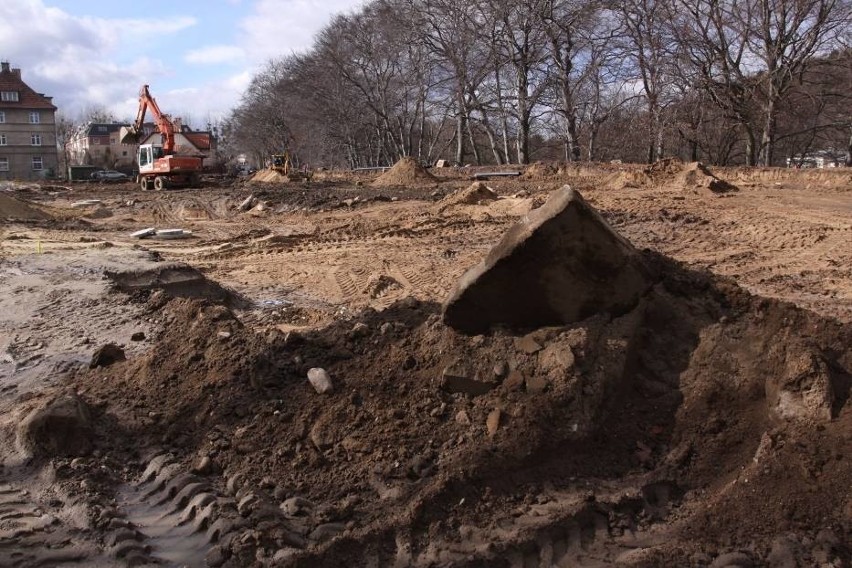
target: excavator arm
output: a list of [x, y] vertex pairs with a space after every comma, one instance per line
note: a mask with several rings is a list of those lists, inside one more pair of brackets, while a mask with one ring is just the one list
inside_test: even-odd
[[175, 128], [173, 122], [168, 114], [162, 113], [154, 98], [150, 94], [148, 85], [143, 85], [140, 91], [139, 98], [139, 105], [136, 118], [132, 126], [128, 127], [122, 127], [120, 133], [121, 143], [131, 143], [138, 142], [143, 126], [146, 113], [149, 109], [156, 125], [157, 129], [163, 136], [163, 150], [165, 155], [170, 155], [174, 153], [175, 143]]

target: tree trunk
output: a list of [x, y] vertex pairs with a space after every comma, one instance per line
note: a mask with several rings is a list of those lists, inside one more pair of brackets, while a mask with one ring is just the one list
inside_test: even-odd
[[463, 94], [459, 93], [457, 97], [456, 146], [455, 161], [458, 166], [464, 165], [466, 151], [465, 145], [467, 125], [466, 114], [464, 108]]
[[761, 141], [761, 161], [763, 166], [768, 167], [773, 166], [774, 143], [776, 124], [775, 100], [772, 94], [772, 90], [770, 87], [769, 99], [766, 105], [766, 116]]
[[754, 166], [755, 164], [756, 150], [755, 146], [756, 146], [755, 134], [750, 126], [746, 125], [745, 127], [746, 133], [746, 148], [745, 152], [746, 162], [746, 166]]

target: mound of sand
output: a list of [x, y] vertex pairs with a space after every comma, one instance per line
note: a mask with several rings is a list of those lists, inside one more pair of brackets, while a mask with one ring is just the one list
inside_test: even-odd
[[603, 181], [603, 186], [608, 189], [612, 189], [639, 188], [644, 187], [652, 183], [651, 178], [643, 171], [620, 171], [609, 176]]
[[661, 159], [648, 166], [644, 171], [647, 174], [653, 177], [661, 177], [677, 175], [679, 173], [684, 169], [684, 162], [675, 157], [670, 157]]
[[532, 180], [542, 179], [556, 176], [561, 173], [561, 169], [556, 163], [538, 161], [527, 167], [522, 177], [523, 179]]
[[715, 193], [724, 193], [739, 190], [736, 186], [718, 178], [701, 162], [694, 162], [682, 167], [680, 172], [676, 176], [672, 183], [676, 187], [689, 190], [699, 190], [708, 189]]
[[33, 206], [26, 202], [4, 194], [0, 193], [0, 219], [29, 220], [47, 220], [52, 218], [49, 214]]
[[272, 169], [265, 169], [259, 171], [251, 177], [250, 181], [254, 182], [275, 183], [282, 183], [290, 181], [289, 177], [286, 176], [279, 172]]
[[484, 204], [498, 199], [497, 194], [483, 182], [475, 182], [467, 188], [449, 195], [442, 199], [440, 203], [442, 207], [446, 207], [454, 205], [471, 205]]
[[405, 156], [396, 163], [392, 168], [381, 175], [371, 185], [381, 187], [396, 186], [419, 183], [434, 182], [438, 179], [420, 165], [415, 159], [409, 156]]

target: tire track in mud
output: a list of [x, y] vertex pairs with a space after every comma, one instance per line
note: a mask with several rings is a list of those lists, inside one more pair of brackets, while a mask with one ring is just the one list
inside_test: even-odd
[[[272, 285], [279, 274], [289, 288], [301, 289], [326, 301], [368, 305], [381, 310], [404, 296], [411, 295], [430, 301], [442, 301], [458, 276], [477, 261], [515, 219], [507, 217], [474, 224], [468, 217], [431, 217], [416, 219], [400, 225], [350, 222], [317, 229], [316, 233], [257, 239], [249, 243], [241, 243], [214, 251], [206, 251], [185, 260], [209, 270], [213, 276], [228, 281], [239, 280], [239, 275], [246, 273], [245, 283], [249, 285], [255, 274], [262, 274], [271, 280], [261, 284]], [[248, 296], [256, 295], [242, 290]]]
[[0, 478], [0, 568], [26, 568], [40, 566], [47, 567], [73, 565], [85, 566], [100, 554], [92, 542], [87, 541], [81, 529], [69, 526], [52, 513], [47, 512], [49, 508], [35, 501], [29, 491]]

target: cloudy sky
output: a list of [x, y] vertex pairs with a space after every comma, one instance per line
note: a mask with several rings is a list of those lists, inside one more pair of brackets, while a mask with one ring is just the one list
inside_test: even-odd
[[0, 59], [22, 69], [23, 79], [35, 90], [54, 97], [54, 103], [69, 116], [78, 117], [91, 107], [107, 108], [122, 119], [135, 117], [140, 85], [147, 84], [164, 112], [189, 117], [194, 127], [204, 126], [208, 120], [217, 120], [236, 104], [254, 72], [271, 58], [308, 49], [314, 35], [335, 13], [351, 11], [363, 3], [359, 0], [143, 0], [0, 0]]

